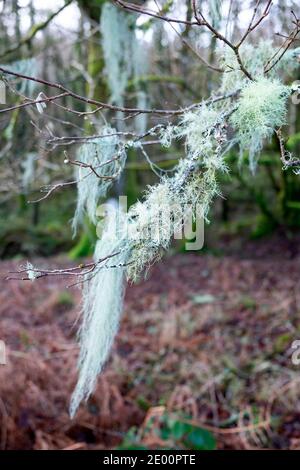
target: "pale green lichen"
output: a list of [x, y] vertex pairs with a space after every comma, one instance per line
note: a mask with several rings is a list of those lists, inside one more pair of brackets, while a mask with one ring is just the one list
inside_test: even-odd
[[23, 189], [26, 193], [27, 192], [30, 186], [34, 181], [35, 177], [35, 168], [36, 164], [37, 156], [35, 153], [29, 152], [26, 156], [24, 160], [21, 165], [23, 171], [22, 176], [22, 180], [21, 180]]
[[[33, 58], [24, 59], [12, 62], [8, 64], [1, 64], [1, 67], [7, 68], [11, 71], [21, 75], [34, 76], [38, 76], [38, 62], [36, 58], [32, 57]], [[33, 96], [32, 95], [34, 91], [37, 86], [36, 82], [32, 80], [17, 80], [16, 82], [16, 77], [12, 75], [7, 75], [6, 79], [13, 82], [13, 85], [19, 93], [29, 96]]]
[[75, 233], [78, 225], [83, 219], [85, 211], [90, 219], [95, 225], [97, 221], [96, 216], [97, 206], [100, 198], [104, 198], [113, 181], [118, 178], [125, 164], [126, 156], [124, 145], [120, 143], [119, 138], [115, 130], [109, 127], [105, 127], [101, 129], [101, 137], [87, 142], [82, 145], [78, 152], [77, 160], [83, 164], [78, 166], [75, 175], [78, 181], [77, 188], [78, 193], [77, 198], [77, 204], [73, 222], [73, 229]]
[[208, 3], [209, 11], [212, 22], [212, 25], [216, 28], [218, 28], [220, 25], [222, 17], [222, 0], [209, 0]]
[[[106, 361], [119, 325], [119, 321], [122, 309], [125, 277], [125, 270], [123, 266], [126, 262], [129, 254], [124, 248], [124, 242], [123, 237], [126, 232], [123, 228], [123, 224], [120, 219], [117, 233], [115, 218], [121, 214], [111, 210], [106, 224], [102, 239], [97, 242], [94, 258], [96, 265], [95, 269], [91, 274], [86, 274], [83, 289], [83, 319], [79, 334], [80, 345], [79, 368], [79, 378], [71, 400], [70, 415], [74, 416], [81, 401], [86, 400], [94, 389], [97, 377]], [[99, 263], [99, 261], [106, 258], [106, 261]], [[110, 258], [106, 257], [118, 253]], [[118, 267], [110, 267], [115, 264]]]
[[173, 235], [181, 230], [188, 217], [196, 213], [199, 217], [207, 218], [210, 205], [214, 196], [220, 193], [217, 181], [217, 171], [227, 171], [222, 151], [225, 130], [223, 126], [224, 114], [213, 107], [201, 106], [184, 114], [179, 124], [175, 126], [170, 125], [164, 129], [159, 129], [160, 138], [164, 145], [171, 145], [172, 139], [184, 139], [186, 149], [186, 158], [180, 161], [173, 177], [169, 178], [164, 177], [160, 183], [154, 187], [149, 189], [143, 202], [139, 202], [131, 208], [128, 215], [130, 222], [129, 227], [134, 236], [129, 237], [132, 245], [130, 260], [130, 265], [127, 270], [128, 278], [135, 281], [139, 274], [160, 257], [164, 250], [168, 249]]
[[[147, 48], [138, 38], [136, 34], [136, 25], [133, 17], [111, 3], [107, 2], [103, 5], [100, 23], [102, 35], [102, 45], [105, 63], [105, 71], [112, 102], [121, 105], [124, 103], [124, 95], [130, 78], [138, 82], [138, 78], [146, 75], [148, 71]], [[149, 100], [142, 90], [137, 89], [137, 106], [141, 108], [145, 107]], [[137, 116], [138, 127], [145, 130], [147, 115]]]
[[[148, 53], [148, 46], [136, 35], [136, 23], [133, 17], [108, 1], [103, 5], [100, 23], [102, 35], [102, 45], [105, 63], [105, 72], [110, 93], [110, 98], [112, 102], [120, 106], [124, 104], [125, 91], [130, 81], [135, 93], [137, 108], [142, 109], [147, 108], [150, 104], [150, 95], [145, 92], [144, 87], [140, 83], [140, 78], [147, 75], [149, 66]], [[135, 127], [138, 134], [142, 134], [146, 131], [148, 120], [148, 116], [145, 112], [135, 117]]]
[[119, 105], [123, 104], [124, 94], [130, 76], [132, 72], [132, 44], [135, 38], [134, 30], [130, 25], [131, 17], [127, 14], [109, 2], [105, 2], [102, 9], [101, 19], [100, 23], [102, 35], [102, 44], [105, 63], [105, 68], [108, 80], [108, 84], [111, 94], [111, 101]]
[[[225, 152], [232, 143], [238, 141], [242, 149], [249, 151], [252, 170], [265, 139], [270, 138], [275, 129], [285, 124], [287, 99], [292, 90], [273, 78], [264, 78], [263, 68], [271, 53], [270, 45], [261, 43], [257, 57], [257, 49], [244, 47], [243, 56], [246, 65], [257, 80], [252, 82], [243, 77], [233, 58], [234, 71], [231, 76], [231, 91], [241, 89], [240, 96], [234, 104], [222, 102], [213, 106], [200, 106], [191, 111], [185, 113], [178, 124], [152, 128], [151, 135], [157, 135], [162, 145], [170, 147], [174, 139], [184, 141], [186, 156], [179, 163], [171, 177], [161, 177], [159, 183], [147, 190], [142, 201], [138, 201], [123, 218], [117, 237], [112, 237], [110, 224], [106, 229], [102, 238], [97, 244], [95, 255], [96, 261], [110, 254], [118, 253], [114, 261], [122, 265], [116, 268], [99, 266], [84, 288], [84, 316], [81, 334], [80, 374], [78, 383], [72, 399], [71, 413], [74, 414], [81, 400], [87, 398], [93, 389], [97, 376], [107, 358], [115, 335], [117, 331], [123, 296], [125, 275], [129, 280], [134, 281], [169, 248], [174, 233], [180, 230], [188, 217], [196, 214], [207, 219], [212, 200], [220, 192], [217, 180], [217, 174], [228, 171], [224, 159]], [[99, 195], [99, 182], [95, 182], [97, 197], [92, 193], [83, 193], [83, 206], [87, 205], [89, 197], [94, 202]], [[227, 139], [228, 120], [238, 136]], [[127, 144], [142, 149], [142, 144], [133, 143]], [[222, 85], [225, 90], [229, 85], [228, 80]]]
[[30, 279], [32, 282], [34, 281], [39, 277], [41, 276], [41, 273], [33, 267], [33, 265], [29, 262], [27, 262], [26, 266], [26, 270], [29, 281]]
[[[265, 75], [265, 67], [273, 56], [275, 51], [273, 42], [269, 40], [261, 40], [255, 45], [247, 43], [242, 44], [239, 51], [242, 62], [245, 68], [255, 80]], [[249, 79], [241, 69], [234, 51], [227, 47], [219, 52], [219, 57], [220, 65], [224, 70], [222, 77], [220, 91], [222, 93], [232, 92], [240, 89], [248, 83]], [[277, 62], [268, 73], [268, 78], [275, 79], [279, 74], [283, 74], [287, 75], [293, 72], [299, 65], [298, 59], [300, 52], [300, 47], [286, 52], [282, 59]]]
[[287, 99], [290, 93], [290, 88], [284, 85], [277, 80], [273, 80], [261, 77], [256, 81], [248, 84], [241, 92], [238, 102], [238, 108], [232, 115], [230, 122], [237, 132], [240, 146], [242, 151], [249, 151], [250, 169], [254, 172], [258, 156], [263, 146], [264, 140], [271, 137], [275, 129], [285, 124], [286, 120], [287, 106]]

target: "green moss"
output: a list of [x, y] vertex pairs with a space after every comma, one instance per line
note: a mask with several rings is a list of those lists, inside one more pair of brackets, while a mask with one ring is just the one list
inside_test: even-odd
[[74, 305], [74, 301], [73, 297], [70, 292], [66, 291], [63, 291], [59, 293], [57, 303], [62, 306], [67, 307], [71, 307]]
[[264, 214], [260, 214], [257, 218], [257, 222], [256, 226], [252, 232], [251, 234], [251, 238], [254, 239], [258, 239], [271, 234], [274, 230], [276, 226], [275, 222], [269, 217], [268, 217]]

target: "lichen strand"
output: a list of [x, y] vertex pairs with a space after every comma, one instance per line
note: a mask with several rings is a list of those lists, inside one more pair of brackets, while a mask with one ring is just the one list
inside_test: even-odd
[[126, 158], [126, 154], [124, 146], [120, 141], [115, 130], [109, 127], [105, 127], [100, 130], [102, 137], [90, 141], [83, 144], [79, 150], [77, 159], [82, 165], [77, 168], [75, 177], [78, 181], [77, 188], [78, 192], [77, 201], [77, 205], [73, 221], [73, 227], [74, 233], [82, 221], [85, 211], [88, 215], [90, 220], [95, 224], [97, 223], [96, 214], [97, 206], [100, 198], [105, 197], [108, 189], [112, 183], [120, 174], [124, 166]]
[[[83, 320], [83, 327], [81, 336], [80, 375], [71, 406], [71, 413], [74, 414], [81, 399], [87, 398], [92, 391], [96, 382], [96, 378], [108, 356], [118, 326], [123, 296], [125, 274], [129, 280], [134, 281], [167, 250], [175, 233], [182, 229], [187, 217], [198, 215], [207, 219], [210, 206], [214, 197], [220, 193], [217, 180], [217, 174], [228, 171], [223, 157], [231, 146], [239, 141], [241, 149], [249, 152], [251, 166], [254, 170], [256, 160], [265, 139], [270, 137], [275, 129], [285, 123], [287, 98], [291, 90], [273, 77], [265, 78], [262, 73], [263, 67], [273, 52], [268, 43], [261, 43], [259, 47], [247, 46], [241, 49], [245, 66], [256, 79], [254, 83], [241, 76], [241, 72], [231, 56], [227, 56], [226, 63], [232, 61], [233, 67], [222, 82], [223, 92], [230, 85], [230, 91], [239, 90], [240, 95], [238, 99], [222, 101], [212, 106], [202, 105], [184, 114], [179, 123], [154, 128], [150, 134], [157, 136], [163, 146], [171, 147], [173, 140], [182, 140], [185, 145], [185, 158], [180, 161], [171, 177], [162, 176], [157, 184], [146, 191], [143, 201], [135, 203], [124, 216], [118, 236], [112, 243], [110, 237], [112, 231], [108, 225], [102, 239], [97, 244], [95, 258], [97, 262], [105, 256], [115, 253], [119, 256], [113, 262], [120, 263], [120, 267], [105, 268], [100, 264], [84, 291]], [[95, 211], [95, 202], [99, 194], [98, 183], [95, 179], [96, 195], [82, 191], [80, 208], [92, 203], [88, 211], [91, 217]], [[236, 134], [228, 139], [227, 133], [230, 123]]]
[[135, 38], [134, 29], [130, 27], [131, 17], [109, 2], [106, 2], [103, 6], [100, 23], [102, 35], [102, 44], [105, 63], [105, 68], [108, 80], [108, 84], [111, 94], [111, 101], [119, 105], [123, 104], [124, 93], [129, 78], [132, 72], [132, 44]]
[[129, 238], [132, 246], [127, 273], [129, 279], [135, 281], [143, 270], [155, 262], [170, 245], [173, 234], [181, 230], [187, 218], [196, 215], [207, 219], [210, 205], [214, 196], [220, 193], [217, 181], [217, 171], [227, 171], [222, 152], [223, 146], [226, 140], [226, 130], [224, 124], [224, 114], [212, 107], [201, 106], [193, 112], [189, 112], [184, 115], [178, 126], [168, 126], [164, 131], [160, 129], [160, 137], [164, 145], [170, 145], [173, 139], [185, 139], [186, 157], [178, 164], [176, 172], [172, 178], [165, 178], [156, 186], [148, 190], [143, 203], [139, 202], [132, 207], [129, 212]]
[[242, 152], [248, 151], [249, 155], [250, 169], [254, 171], [260, 151], [262, 150], [264, 140], [271, 137], [275, 129], [286, 123], [287, 99], [290, 93], [290, 88], [284, 85], [278, 81], [262, 77], [256, 81], [250, 83], [243, 88], [238, 103], [238, 107], [231, 117], [230, 122], [237, 132], [239, 142]]
[[[244, 66], [253, 78], [254, 76], [256, 80], [264, 76], [266, 65], [274, 55], [274, 45], [272, 41], [266, 40], [262, 40], [254, 45], [245, 43], [240, 48], [240, 56]], [[220, 91], [222, 93], [226, 93], [241, 89], [249, 80], [241, 70], [235, 54], [230, 47], [219, 51], [219, 61], [221, 66], [225, 72], [222, 76]], [[300, 47], [287, 52], [278, 63], [277, 62], [268, 73], [268, 78], [273, 79], [283, 74], [286, 76], [294, 71], [299, 65], [297, 58], [300, 53]]]

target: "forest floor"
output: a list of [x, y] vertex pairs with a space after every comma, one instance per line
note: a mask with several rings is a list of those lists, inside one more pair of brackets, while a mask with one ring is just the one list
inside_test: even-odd
[[[6, 342], [7, 365], [0, 365], [0, 449], [112, 449], [128, 438], [128, 431], [145, 446], [155, 448], [162, 444], [153, 426], [156, 418], [166, 414], [190, 420], [215, 435], [218, 448], [241, 449], [265, 448], [300, 449], [300, 366], [292, 363], [292, 342], [300, 338], [300, 255], [274, 241], [267, 244], [256, 244], [242, 251], [243, 257], [234, 253], [219, 258], [208, 254], [186, 254], [169, 257], [152, 269], [148, 280], [128, 288], [121, 327], [111, 357], [88, 404], [81, 405], [79, 412], [72, 421], [68, 415], [69, 398], [76, 381], [76, 364], [78, 348], [75, 340], [80, 303], [80, 289], [66, 289], [67, 281], [60, 278], [45, 278], [34, 283], [1, 280], [0, 299], [0, 338]], [[40, 265], [62, 266], [70, 263], [60, 257], [35, 261]], [[6, 273], [18, 266], [18, 262], [1, 262], [0, 272]]]

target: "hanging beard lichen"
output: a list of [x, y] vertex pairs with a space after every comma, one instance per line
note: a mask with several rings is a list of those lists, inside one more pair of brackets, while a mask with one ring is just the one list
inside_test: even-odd
[[78, 181], [77, 186], [78, 195], [77, 196], [77, 205], [73, 221], [73, 229], [75, 234], [79, 223], [82, 221], [85, 211], [92, 222], [96, 225], [96, 212], [98, 203], [100, 198], [105, 197], [108, 189], [114, 180], [118, 178], [124, 166], [126, 158], [126, 154], [123, 143], [121, 144], [115, 130], [111, 128], [106, 127], [101, 130], [103, 136], [83, 144], [79, 150], [78, 155], [78, 161], [83, 165], [78, 167], [76, 173], [76, 177]]
[[[268, 40], [261, 40], [255, 45], [244, 43], [240, 49], [240, 56], [244, 66], [255, 80], [265, 77], [265, 66], [274, 54], [274, 45], [272, 41]], [[232, 92], [240, 89], [250, 82], [241, 69], [234, 51], [229, 48], [218, 50], [220, 66], [224, 69], [221, 81], [220, 92], [223, 93]], [[282, 59], [276, 63], [272, 69], [268, 73], [268, 78], [273, 79], [277, 78], [284, 74], [287, 75], [291, 74], [299, 65], [297, 58], [300, 53], [300, 47], [286, 52]]]
[[[38, 75], [38, 62], [36, 58], [32, 57], [32, 58], [18, 60], [7, 64], [1, 64], [2, 67], [9, 68], [13, 72], [23, 75], [29, 75], [34, 76]], [[17, 82], [14, 86], [18, 92], [24, 95], [31, 96], [38, 84], [34, 81], [27, 80], [23, 80]], [[6, 76], [6, 80], [15, 82], [15, 77], [11, 76]]]
[[[207, 219], [210, 206], [214, 196], [220, 194], [217, 182], [217, 174], [228, 171], [224, 159], [227, 150], [237, 141], [242, 149], [249, 151], [251, 168], [254, 169], [257, 156], [262, 147], [263, 140], [270, 137], [276, 128], [285, 124], [287, 100], [291, 89], [273, 78], [266, 78], [259, 74], [256, 81], [240, 80], [240, 71], [234, 76], [236, 81], [233, 91], [238, 91], [231, 100], [208, 106], [204, 104], [184, 113], [178, 125], [157, 126], [149, 131], [150, 136], [156, 135], [163, 146], [170, 146], [174, 139], [184, 139], [186, 157], [180, 161], [171, 177], [161, 177], [158, 184], [148, 189], [142, 202], [139, 201], [130, 208], [127, 214], [120, 215], [116, 230], [116, 214], [111, 215], [108, 219], [102, 238], [97, 244], [94, 257], [95, 269], [85, 276], [83, 291], [83, 319], [80, 335], [79, 379], [72, 398], [70, 413], [73, 417], [82, 399], [86, 400], [93, 391], [97, 377], [107, 359], [117, 331], [122, 307], [125, 280], [134, 281], [168, 249], [174, 233], [180, 231], [188, 217], [197, 215]], [[106, 184], [94, 177], [93, 182], [96, 188], [78, 186], [80, 194], [77, 210], [80, 215], [85, 207], [91, 220], [95, 220], [97, 199], [108, 189]], [[88, 162], [94, 161], [95, 156], [84, 147], [84, 159]], [[231, 125], [236, 132], [236, 136], [228, 139], [227, 132]], [[263, 61], [260, 57], [255, 67], [260, 70]], [[114, 152], [106, 150], [103, 154], [111, 156]], [[102, 145], [99, 140], [96, 145]], [[111, 147], [118, 145], [114, 142]]]
[[132, 46], [134, 31], [130, 26], [131, 17], [109, 2], [105, 2], [102, 11], [100, 24], [102, 35], [102, 43], [107, 77], [111, 95], [111, 101], [119, 105], [123, 104], [123, 96], [127, 83], [132, 71]]
[[[149, 106], [149, 96], [141, 86], [142, 80], [146, 75], [148, 71], [147, 48], [147, 44], [137, 37], [136, 30], [136, 23], [131, 15], [129, 15], [111, 3], [106, 2], [103, 7], [100, 21], [100, 25], [102, 34], [102, 46], [104, 55], [105, 67], [105, 72], [110, 93], [110, 101], [120, 106], [124, 105], [124, 94], [130, 80], [136, 96], [137, 107], [143, 109]], [[146, 131], [147, 121], [147, 114], [142, 114], [135, 117], [136, 127], [137, 132], [142, 134]], [[113, 36], [114, 40], [110, 40]]]
[[[79, 362], [80, 373], [78, 382], [72, 398], [70, 412], [73, 417], [81, 400], [87, 399], [93, 390], [97, 377], [107, 358], [117, 330], [122, 304], [125, 274], [128, 280], [135, 281], [145, 269], [161, 256], [164, 250], [168, 249], [174, 233], [180, 230], [188, 217], [194, 214], [206, 218], [212, 198], [219, 192], [216, 177], [217, 170], [226, 171], [222, 152], [226, 137], [224, 122], [226, 113], [202, 106], [196, 111], [185, 116], [179, 125], [174, 128], [173, 137], [186, 139], [186, 158], [180, 162], [173, 177], [169, 178], [164, 177], [159, 184], [150, 189], [145, 196], [144, 202], [139, 202], [132, 206], [126, 215], [120, 217], [115, 231], [115, 215], [110, 217], [101, 240], [97, 244], [94, 258], [96, 263], [107, 256], [117, 254], [98, 266], [85, 280], [83, 291], [83, 320], [80, 336], [81, 351]], [[203, 143], [203, 153], [200, 152]]]
[[170, 146], [173, 139], [185, 139], [186, 157], [178, 163], [173, 177], [163, 177], [159, 183], [147, 191], [143, 202], [138, 202], [132, 206], [122, 220], [115, 238], [111, 239], [111, 223], [107, 227], [102, 238], [97, 244], [94, 261], [98, 263], [103, 257], [116, 253], [116, 259], [112, 262], [122, 266], [108, 268], [111, 261], [106, 261], [104, 267], [100, 264], [84, 287], [83, 324], [80, 335], [81, 351], [79, 363], [80, 375], [71, 403], [71, 415], [75, 414], [81, 400], [86, 400], [92, 392], [98, 375], [107, 358], [116, 333], [122, 307], [125, 278], [134, 281], [167, 250], [174, 234], [181, 230], [187, 218], [195, 214], [206, 219], [213, 197], [220, 194], [217, 182], [217, 173], [227, 171], [224, 157], [230, 143], [227, 138], [227, 131], [229, 120], [237, 130], [241, 146], [251, 146], [252, 142], [251, 136], [258, 125], [263, 129], [257, 138], [261, 139], [268, 137], [275, 127], [285, 122], [286, 100], [290, 89], [275, 81], [263, 79], [245, 86], [237, 105], [208, 106], [204, 105], [184, 114], [178, 125], [170, 125], [157, 131], [162, 145]]
[[35, 171], [36, 161], [38, 157], [35, 153], [29, 152], [26, 156], [26, 157], [22, 165], [22, 169], [23, 171], [21, 183], [24, 192], [27, 193], [29, 189], [31, 184], [34, 182], [35, 176]]
[[257, 81], [249, 83], [242, 91], [238, 103], [238, 108], [231, 118], [231, 123], [237, 131], [241, 151], [247, 150], [249, 153], [249, 162], [251, 170], [254, 171], [256, 166], [258, 156], [263, 146], [264, 139], [269, 139], [272, 135], [275, 129], [285, 124], [286, 118], [286, 109], [287, 99], [290, 93], [290, 88], [282, 84], [278, 81], [260, 77]]
[[[93, 272], [85, 276], [83, 287], [83, 319], [79, 334], [81, 348], [79, 360], [80, 373], [77, 385], [72, 397], [70, 408], [70, 415], [74, 416], [80, 402], [88, 397], [95, 387], [96, 380], [106, 360], [112, 346], [113, 341], [118, 329], [120, 315], [122, 310], [125, 278], [125, 265], [129, 254], [123, 238], [123, 220], [115, 221], [119, 213], [113, 212], [109, 217], [101, 240], [97, 241], [94, 257], [96, 263], [108, 256], [115, 255], [98, 265]], [[120, 228], [116, 231], [117, 225]]]
[[219, 28], [222, 17], [222, 0], [209, 0], [209, 7], [210, 15], [212, 20], [212, 24], [214, 28]]

